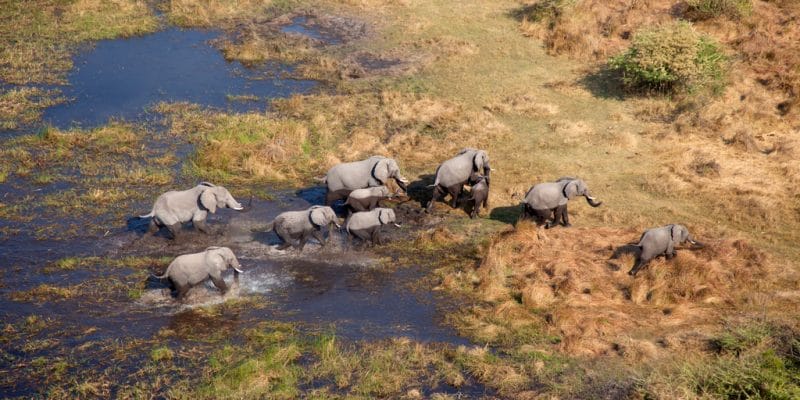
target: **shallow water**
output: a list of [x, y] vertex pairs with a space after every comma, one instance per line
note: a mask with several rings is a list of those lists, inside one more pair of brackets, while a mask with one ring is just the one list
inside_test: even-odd
[[[0, 340], [0, 375], [10, 373], [0, 380], [0, 395], [31, 396], [41, 388], [41, 382], [29, 380], [19, 367], [38, 357], [76, 359], [80, 368], [106, 371], [103, 349], [74, 353], [74, 349], [104, 341], [121, 343], [136, 340], [160, 341], [157, 335], [164, 330], [211, 335], [218, 325], [234, 333], [265, 320], [296, 322], [309, 331], [334, 330], [339, 337], [355, 340], [368, 340], [402, 336], [421, 341], [468, 343], [441, 322], [440, 300], [421, 282], [426, 274], [423, 268], [378, 260], [368, 252], [346, 252], [341, 248], [342, 238], [338, 232], [325, 249], [312, 241], [303, 252], [274, 250], [278, 240], [273, 233], [251, 232], [284, 211], [303, 209], [322, 202], [325, 191], [318, 187], [294, 192], [274, 191], [275, 200], [255, 200], [250, 212], [223, 210], [209, 217], [209, 224], [223, 232], [219, 235], [204, 235], [187, 230], [184, 240], [176, 244], [162, 236], [140, 238], [148, 222], [134, 218], [117, 221], [104, 236], [69, 236], [51, 240], [36, 240], [30, 232], [43, 225], [43, 221], [22, 222], [22, 233], [0, 237], [0, 326], [22, 326], [25, 318], [34, 315], [49, 322], [42, 330], [25, 339]], [[206, 42], [217, 34], [213, 32], [171, 29], [143, 37], [103, 42], [76, 58], [76, 67], [64, 92], [74, 101], [46, 110], [44, 120], [58, 127], [78, 126], [89, 127], [105, 123], [109, 118], [148, 119], [144, 109], [158, 101], [185, 101], [237, 111], [264, 110], [268, 98], [306, 92], [316, 83], [281, 78], [290, 67], [273, 65], [253, 70], [228, 62]], [[224, 300], [210, 284], [193, 290], [192, 306], [178, 304], [170, 295], [166, 282], [142, 277], [141, 271], [98, 265], [67, 271], [44, 272], [46, 267], [61, 258], [94, 256], [116, 258], [131, 256], [169, 257], [200, 251], [211, 245], [229, 246], [236, 252], [246, 272], [239, 277], [238, 284]], [[62, 287], [78, 285], [79, 294], [75, 298], [17, 301], [10, 299], [15, 294], [44, 284]], [[214, 318], [191, 312], [238, 296], [267, 306], [236, 308]], [[110, 294], [101, 291], [106, 282], [123, 282], [130, 287], [146, 278], [144, 295], [133, 301], [123, 289]], [[144, 362], [141, 355], [114, 362], [112, 378], [123, 381]], [[0, 196], [21, 199], [32, 190], [22, 182], [0, 184]], [[302, 20], [295, 20], [295, 32], [325, 39]], [[56, 346], [26, 351], [25, 342], [56, 339]], [[226, 95], [258, 95], [258, 102], [230, 102]], [[178, 335], [169, 341], [178, 345], [195, 339]], [[88, 216], [74, 216], [84, 224], [96, 224], [96, 220]], [[130, 216], [141, 214], [150, 204], [142, 204], [142, 209], [130, 210]], [[21, 225], [0, 220], [0, 227]], [[43, 190], [65, 190], [53, 184]], [[230, 273], [225, 280], [233, 283]]]
[[[240, 62], [227, 62], [219, 51], [209, 45], [208, 41], [218, 36], [218, 32], [172, 28], [149, 35], [123, 40], [109, 40], [98, 42], [94, 48], [77, 56], [74, 61], [76, 66], [69, 76], [69, 86], [64, 88], [64, 95], [72, 101], [45, 110], [43, 120], [57, 127], [64, 128], [74, 125], [91, 127], [106, 123], [110, 117], [130, 120], [141, 116], [149, 106], [162, 101], [183, 101], [236, 111], [264, 110], [269, 98], [288, 96], [295, 93], [305, 93], [315, 86], [315, 81], [290, 79], [286, 77], [291, 71], [291, 67], [273, 63], [254, 69], [245, 68]], [[228, 96], [257, 96], [257, 100], [235, 100]]]

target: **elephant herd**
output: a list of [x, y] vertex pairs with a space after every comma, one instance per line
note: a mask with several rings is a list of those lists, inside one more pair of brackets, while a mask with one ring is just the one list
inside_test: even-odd
[[[305, 210], [289, 211], [280, 214], [260, 230], [275, 232], [282, 242], [277, 248], [282, 250], [292, 247], [301, 251], [312, 236], [324, 247], [327, 242], [322, 228], [327, 228], [329, 239], [333, 234], [334, 226], [340, 230], [339, 218], [332, 207], [338, 201], [343, 200], [346, 213], [344, 227], [347, 237], [347, 248], [351, 247], [353, 238], [357, 238], [366, 244], [382, 245], [381, 231], [383, 226], [391, 224], [399, 227], [394, 209], [380, 207], [382, 201], [394, 198], [407, 190], [409, 181], [401, 175], [398, 163], [392, 158], [373, 156], [365, 160], [339, 164], [331, 168], [320, 181], [327, 186], [325, 205], [315, 205]], [[153, 234], [163, 227], [168, 229], [173, 239], [179, 238], [182, 224], [191, 221], [196, 230], [206, 233], [211, 232], [205, 221], [208, 213], [215, 213], [218, 208], [245, 209], [224, 187], [202, 182], [192, 189], [181, 191], [170, 191], [158, 197], [150, 213], [139, 217], [150, 218], [148, 233]], [[467, 148], [440, 164], [436, 171], [431, 198], [426, 207], [426, 212], [432, 212], [436, 202], [450, 197], [449, 204], [456, 209], [466, 185], [470, 186], [469, 195], [466, 199], [472, 219], [478, 215], [481, 207], [488, 208], [488, 201], [491, 169], [487, 151]], [[595, 199], [584, 180], [563, 176], [554, 182], [539, 183], [531, 187], [521, 199], [521, 219], [531, 219], [548, 229], [557, 225], [570, 226], [567, 208], [568, 201], [580, 196], [584, 196], [591, 207], [598, 207], [603, 203]], [[182, 255], [174, 259], [164, 274], [156, 278], [169, 278], [177, 291], [179, 299], [183, 299], [189, 288], [210, 279], [223, 294], [228, 290], [221, 276], [222, 271], [231, 268], [237, 273], [241, 272], [240, 265], [232, 251], [226, 247], [210, 247], [199, 253]], [[622, 252], [634, 252], [636, 261], [629, 273], [632, 277], [652, 259], [662, 255], [669, 259], [675, 256], [676, 245], [686, 242], [699, 245], [682, 225], [673, 224], [650, 229], [643, 233], [638, 243], [621, 247], [611, 258], [617, 258]], [[392, 193], [386, 185], [391, 178], [400, 188]]]

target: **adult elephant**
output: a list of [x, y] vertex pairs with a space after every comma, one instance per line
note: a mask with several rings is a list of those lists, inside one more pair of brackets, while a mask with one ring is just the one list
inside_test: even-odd
[[181, 255], [175, 258], [170, 264], [162, 276], [154, 276], [159, 279], [169, 278], [175, 287], [179, 300], [184, 300], [190, 288], [210, 279], [223, 295], [229, 290], [221, 275], [227, 268], [232, 268], [235, 274], [242, 273], [241, 266], [238, 260], [230, 248], [226, 247], [208, 247], [205, 251], [198, 253]]
[[568, 201], [578, 196], [584, 196], [590, 206], [597, 207], [601, 205], [591, 194], [585, 182], [579, 179], [569, 177], [559, 178], [556, 182], [548, 182], [535, 185], [527, 192], [523, 200], [522, 218], [533, 218], [540, 224], [544, 224], [547, 229], [560, 223], [566, 227], [570, 226], [567, 208]]
[[465, 148], [454, 157], [445, 161], [437, 168], [436, 173], [435, 181], [433, 185], [433, 193], [431, 201], [428, 203], [427, 210], [432, 211], [434, 204], [437, 200], [442, 199], [448, 194], [451, 196], [451, 205], [453, 208], [457, 207], [457, 202], [465, 184], [469, 181], [473, 173], [482, 173], [488, 185], [491, 171], [488, 154], [483, 150], [469, 148]]
[[331, 168], [321, 181], [327, 185], [326, 205], [331, 206], [338, 200], [347, 198], [350, 193], [354, 190], [385, 185], [389, 179], [394, 179], [398, 185], [404, 192], [407, 188], [408, 180], [401, 175], [398, 164], [394, 159], [380, 156], [374, 156], [365, 160], [339, 164]]

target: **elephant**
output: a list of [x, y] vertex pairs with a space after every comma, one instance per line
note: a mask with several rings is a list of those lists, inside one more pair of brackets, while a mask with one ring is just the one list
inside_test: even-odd
[[221, 275], [228, 267], [232, 268], [235, 274], [242, 273], [241, 266], [231, 249], [227, 247], [208, 247], [203, 252], [178, 256], [170, 263], [163, 275], [154, 277], [160, 279], [169, 278], [176, 290], [178, 299], [183, 300], [190, 288], [210, 279], [221, 293], [223, 295], [229, 290]]
[[[579, 195], [585, 197], [589, 205], [593, 207], [599, 207], [603, 202], [597, 202], [596, 198], [592, 196], [587, 186], [583, 180], [569, 177], [563, 177], [554, 182], [541, 183], [531, 187], [525, 195], [522, 202], [523, 208], [521, 218], [534, 218], [538, 224], [544, 224], [548, 229], [558, 224], [560, 219], [562, 225], [566, 227], [571, 226], [568, 216], [567, 205], [568, 201]], [[548, 219], [552, 216], [552, 221]]]
[[349, 193], [345, 204], [348, 208], [348, 214], [351, 212], [370, 211], [379, 205], [380, 201], [392, 198], [393, 195], [386, 186], [378, 186], [361, 189], [357, 189]]
[[485, 150], [466, 148], [460, 151], [456, 156], [443, 162], [436, 170], [432, 198], [427, 207], [428, 212], [432, 211], [434, 204], [437, 200], [442, 199], [448, 194], [451, 196], [451, 206], [456, 209], [458, 200], [462, 192], [464, 184], [468, 182], [473, 173], [482, 173], [488, 185], [491, 171], [489, 163], [489, 158]]
[[182, 191], [169, 191], [159, 196], [153, 206], [149, 214], [139, 216], [139, 218], [146, 218], [151, 217], [148, 233], [155, 234], [161, 227], [166, 226], [170, 232], [173, 239], [177, 239], [182, 224], [191, 221], [196, 229], [204, 233], [211, 233], [205, 221], [209, 212], [213, 214], [217, 209], [226, 207], [236, 210], [244, 210], [243, 206], [235, 200], [228, 190], [221, 186], [216, 186], [207, 182], [202, 182], [194, 188]]
[[331, 206], [338, 200], [346, 198], [353, 190], [385, 185], [390, 178], [394, 179], [402, 190], [406, 192], [409, 181], [401, 175], [397, 162], [393, 159], [380, 156], [374, 156], [365, 160], [339, 164], [331, 168], [321, 182], [327, 185], [326, 205]]
[[292, 246], [302, 251], [309, 237], [312, 236], [318, 240], [322, 246], [326, 246], [326, 241], [321, 232], [322, 227], [329, 225], [329, 238], [333, 234], [333, 225], [341, 229], [337, 217], [333, 209], [327, 206], [313, 206], [305, 210], [299, 211], [290, 211], [279, 214], [272, 222], [268, 223], [264, 229], [266, 231], [275, 231], [283, 242], [278, 248], [280, 251]]
[[474, 174], [470, 181], [471, 188], [470, 192], [469, 203], [471, 205], [470, 218], [474, 218], [478, 216], [480, 212], [481, 204], [484, 208], [488, 208], [489, 183], [486, 177], [478, 174]]
[[392, 223], [397, 227], [401, 227], [396, 222], [396, 215], [394, 210], [390, 208], [376, 208], [370, 211], [357, 212], [351, 215], [347, 221], [346, 228], [348, 235], [348, 247], [352, 246], [352, 236], [357, 237], [363, 241], [371, 240], [373, 245], [379, 244], [383, 244], [380, 234], [381, 226]]
[[636, 256], [636, 260], [628, 275], [635, 276], [640, 269], [645, 266], [653, 259], [663, 254], [668, 260], [676, 256], [675, 246], [688, 241], [691, 245], [703, 246], [703, 244], [694, 240], [694, 239], [685, 226], [677, 224], [672, 224], [664, 226], [649, 229], [644, 232], [637, 244], [620, 247], [615, 252], [612, 258], [618, 258], [621, 253], [626, 252], [634, 252]]

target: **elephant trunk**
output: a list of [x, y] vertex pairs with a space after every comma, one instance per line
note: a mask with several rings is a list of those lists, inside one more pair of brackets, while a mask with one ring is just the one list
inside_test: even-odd
[[692, 236], [693, 235], [688, 235], [687, 240], [688, 242], [697, 248], [701, 248], [705, 247], [705, 244], [695, 240]]
[[588, 194], [585, 195], [588, 204], [593, 207], [599, 207], [602, 203], [602, 201], [596, 201], [596, 198]]

